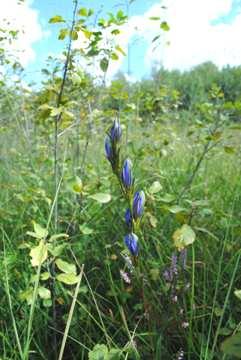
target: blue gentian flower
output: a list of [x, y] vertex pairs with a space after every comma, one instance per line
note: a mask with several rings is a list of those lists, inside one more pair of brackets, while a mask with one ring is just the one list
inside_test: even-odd
[[145, 197], [145, 195], [143, 191], [137, 191], [134, 196], [133, 203], [133, 216], [135, 220], [141, 217], [144, 211]]
[[127, 234], [124, 238], [124, 241], [132, 256], [137, 256], [139, 251], [138, 240], [138, 236], [133, 233], [129, 233], [131, 234]]
[[111, 142], [109, 137], [106, 137], [105, 142], [105, 150], [107, 159], [111, 162], [113, 161], [113, 150]]
[[125, 213], [125, 221], [128, 228], [131, 228], [132, 224], [132, 215], [130, 209], [128, 208]]
[[122, 178], [122, 182], [125, 187], [126, 188], [128, 189], [132, 187], [133, 183], [132, 168], [132, 162], [128, 159], [127, 158], [124, 162], [124, 163], [121, 176]]
[[116, 143], [117, 142], [120, 140], [122, 133], [122, 131], [119, 120], [115, 119], [113, 124], [110, 130], [109, 136], [110, 136], [111, 141]]

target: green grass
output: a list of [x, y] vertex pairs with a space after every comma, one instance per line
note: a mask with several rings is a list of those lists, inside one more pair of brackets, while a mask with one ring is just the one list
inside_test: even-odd
[[[33, 148], [23, 141], [14, 128], [1, 135], [1, 144], [0, 197], [1, 205], [0, 212], [2, 237], [0, 259], [1, 263], [0, 284], [1, 299], [0, 310], [0, 352], [3, 359], [52, 359], [54, 351], [52, 344], [53, 332], [57, 338], [57, 354], [59, 354], [64, 334], [65, 354], [63, 359], [87, 359], [89, 351], [97, 344], [104, 344], [110, 348], [120, 348], [122, 359], [174, 359], [179, 350], [183, 348], [185, 359], [196, 360], [233, 359], [221, 353], [220, 344], [228, 335], [236, 331], [240, 321], [240, 300], [235, 297], [234, 290], [240, 288], [239, 276], [241, 227], [240, 134], [234, 132], [235, 154], [226, 154], [221, 144], [211, 150], [204, 159], [192, 183], [178, 203], [185, 211], [175, 213], [170, 211], [171, 205], [177, 205], [175, 200], [185, 186], [202, 150], [203, 143], [188, 135], [188, 126], [179, 124], [145, 124], [131, 120], [128, 129], [128, 141], [123, 150], [133, 161], [137, 188], [143, 188], [147, 195], [145, 214], [143, 221], [140, 255], [140, 272], [145, 275], [142, 295], [138, 281], [128, 285], [121, 280], [119, 270], [125, 267], [122, 255], [124, 249], [123, 238], [125, 231], [123, 220], [125, 205], [116, 181], [104, 156], [103, 141], [105, 130], [101, 124], [97, 124], [91, 136], [83, 177], [84, 193], [80, 198], [69, 189], [69, 181], [80, 169], [73, 168], [74, 146], [71, 132], [61, 139], [59, 156], [63, 178], [58, 194], [59, 212], [58, 233], [67, 233], [69, 238], [61, 258], [77, 266], [78, 273], [84, 263], [84, 273], [78, 294], [74, 294], [75, 285], [69, 286], [56, 281], [55, 286], [57, 325], [52, 322], [52, 307], [45, 307], [42, 300], [37, 295], [40, 273], [51, 269], [51, 258], [40, 267], [38, 277], [32, 278], [38, 272], [30, 264], [30, 247], [37, 246], [37, 240], [28, 236], [26, 231], [32, 231], [32, 220], [48, 228], [52, 236], [54, 230], [51, 218], [51, 209], [54, 200], [52, 151], [45, 136], [38, 135], [32, 140]], [[175, 230], [186, 222], [190, 223], [196, 234], [196, 241], [188, 249], [187, 271], [179, 277], [178, 284], [180, 291], [177, 304], [172, 303], [167, 285], [161, 275], [170, 262], [171, 255], [174, 250], [172, 236]], [[111, 193], [112, 201], [102, 206], [87, 196], [99, 192]], [[36, 286], [32, 305], [21, 297], [21, 293]], [[148, 194], [148, 190], [153, 181], [160, 181], [163, 190], [153, 195]], [[78, 227], [84, 224], [93, 231], [88, 235], [82, 233]], [[166, 194], [174, 195], [173, 203], [165, 203]], [[85, 136], [80, 138], [80, 148], [84, 150]], [[224, 138], [227, 143], [230, 131], [225, 129]], [[51, 290], [51, 280], [46, 280], [44, 285]], [[186, 282], [191, 285], [186, 291], [182, 290]], [[181, 328], [184, 321], [189, 323], [189, 328]]]

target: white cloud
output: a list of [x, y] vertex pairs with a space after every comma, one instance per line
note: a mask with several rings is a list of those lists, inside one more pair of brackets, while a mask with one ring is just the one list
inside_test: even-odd
[[[162, 65], [168, 69], [179, 69], [184, 70], [206, 61], [211, 61], [220, 67], [228, 64], [233, 65], [237, 65], [241, 64], [241, 44], [240, 40], [241, 32], [241, 13], [237, 14], [231, 23], [223, 23], [217, 20], [223, 16], [228, 15], [232, 8], [232, 0], [163, 0], [167, 3], [160, 3], [155, 4], [147, 11], [142, 15], [131, 16], [127, 23], [120, 28], [121, 33], [115, 37], [116, 42], [126, 53], [128, 50], [128, 43], [132, 44], [137, 38], [143, 42], [143, 52], [146, 45], [147, 47], [146, 53], [143, 55], [145, 64], [146, 73], [157, 63]], [[119, 54], [119, 61], [111, 61], [107, 74], [107, 83], [120, 70], [125, 57]], [[160, 21], [154, 21], [149, 18], [152, 17], [160, 17], [161, 21], [167, 21], [170, 27], [170, 31], [164, 32], [160, 30]], [[96, 76], [101, 76], [101, 71], [98, 65], [98, 58], [94, 63], [88, 67], [89, 71]], [[83, 35], [74, 45], [79, 48], [86, 44], [86, 40]], [[160, 42], [152, 43], [152, 39], [161, 33]], [[135, 46], [131, 47], [131, 56], [133, 65]], [[105, 34], [105, 41], [110, 38], [110, 29]], [[86, 63], [82, 61], [82, 66], [86, 69]], [[162, 9], [161, 5], [165, 5], [166, 9]]]
[[23, 66], [26, 66], [31, 61], [35, 60], [35, 53], [32, 47], [33, 44], [41, 39], [48, 34], [43, 31], [39, 23], [38, 14], [36, 10], [31, 8], [32, 1], [26, 1], [20, 4], [18, 0], [6, 0], [8, 1], [1, 0], [0, 23], [0, 27], [6, 29], [11, 29], [19, 31], [18, 38], [11, 43], [13, 44], [6, 44], [7, 48], [10, 53], [16, 56], [16, 57]]
[[188, 0], [172, 0], [169, 4], [166, 14], [166, 18], [170, 26], [170, 31], [166, 34], [165, 39], [171, 43], [167, 47], [164, 42], [155, 52], [151, 47], [148, 50], [146, 57], [147, 62], [158, 61], [165, 67], [171, 69], [176, 68], [183, 69], [187, 69], [205, 61], [212, 61], [220, 67], [227, 64], [234, 65], [240, 64], [241, 54], [241, 44], [239, 40], [241, 32], [241, 15], [238, 14], [232, 23], [226, 24], [218, 22], [215, 25], [214, 21], [230, 12], [232, 5], [232, 0], [204, 0], [200, 1]]
[[[184, 70], [206, 61], [211, 61], [220, 67], [228, 64], [233, 66], [241, 64], [241, 45], [240, 41], [241, 29], [241, 14], [237, 14], [234, 20], [230, 23], [223, 23], [217, 20], [221, 17], [228, 14], [232, 7], [232, 0], [169, 0], [167, 3], [167, 9], [165, 15], [165, 19], [170, 26], [170, 32], [163, 34], [163, 40], [160, 45], [155, 50], [153, 45], [149, 46], [146, 56], [146, 65], [149, 66], [155, 62], [162, 64], [165, 68], [172, 69], [179, 69]], [[154, 5], [148, 12], [150, 14], [158, 14], [158, 6]], [[153, 26], [148, 33], [154, 35]]]

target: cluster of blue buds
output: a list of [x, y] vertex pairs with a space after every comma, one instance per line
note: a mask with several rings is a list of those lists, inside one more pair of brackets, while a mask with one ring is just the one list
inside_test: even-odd
[[132, 256], [137, 257], [139, 252], [138, 237], [134, 232], [139, 223], [144, 211], [145, 195], [143, 191], [136, 191], [134, 194], [134, 180], [132, 168], [132, 164], [131, 160], [127, 158], [123, 163], [122, 170], [119, 166], [120, 161], [119, 156], [120, 149], [119, 145], [122, 133], [120, 121], [116, 119], [113, 124], [109, 131], [105, 140], [105, 150], [106, 156], [112, 167], [113, 172], [117, 176], [119, 180], [124, 194], [130, 205], [130, 207], [126, 210], [125, 215], [125, 221], [129, 232], [124, 238], [125, 245], [126, 245]]

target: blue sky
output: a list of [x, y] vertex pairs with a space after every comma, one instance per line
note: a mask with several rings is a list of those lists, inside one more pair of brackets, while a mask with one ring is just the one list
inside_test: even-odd
[[[59, 54], [63, 49], [63, 42], [57, 40], [58, 34], [58, 30], [61, 26], [49, 24], [47, 20], [57, 13], [67, 19], [71, 19], [72, 11], [72, 0], [34, 0], [31, 7], [38, 11], [40, 24], [45, 31], [49, 32], [49, 35], [44, 38], [33, 45], [33, 48], [36, 54], [36, 61], [30, 64], [27, 69], [30, 79], [34, 73], [38, 73], [40, 68], [44, 66], [47, 54]], [[144, 41], [138, 40], [140, 41], [135, 41], [130, 50], [130, 66], [132, 74], [136, 79], [149, 74], [150, 68], [145, 70], [143, 54], [147, 45]], [[93, 8], [97, 12], [102, 9], [101, 15], [104, 16], [108, 11], [115, 12], [120, 8], [126, 11], [125, 1], [115, 1], [111, 0], [107, 1], [99, 0], [92, 0], [88, 1], [81, 1], [81, 7]], [[152, 5], [161, 3], [155, 0], [135, 0], [129, 7], [129, 16], [143, 15]], [[128, 68], [127, 59], [124, 59], [121, 67], [119, 69], [126, 73]]]
[[[138, 79], [149, 75], [153, 66], [158, 64], [170, 69], [176, 69], [185, 70], [205, 61], [212, 61], [219, 67], [227, 65], [241, 65], [241, 0], [165, 0], [161, 1], [153, 0], [136, 0], [130, 5], [129, 20], [118, 40], [126, 51], [129, 41], [130, 47], [130, 67], [132, 79]], [[49, 54], [60, 56], [65, 44], [57, 39], [59, 26], [48, 23], [49, 18], [57, 14], [61, 15], [67, 19], [71, 19], [72, 9], [72, 0], [26, 0], [24, 5], [18, 5], [18, 0], [8, 0], [6, 6], [1, 9], [0, 20], [4, 17], [9, 19], [16, 27], [24, 30], [18, 43], [14, 44], [16, 49], [25, 51], [18, 53], [20, 60], [26, 68], [27, 80], [34, 80], [38, 82], [41, 78], [41, 70], [45, 65], [45, 61]], [[90, 7], [97, 11], [101, 9], [103, 17], [109, 11], [114, 12], [121, 7], [125, 9], [125, 5], [121, 4], [122, 0], [90, 0], [81, 2], [81, 6]], [[162, 35], [160, 43], [152, 45], [152, 39], [160, 33], [159, 23], [149, 20], [150, 16], [161, 16], [162, 20], [166, 20], [170, 26], [170, 31]], [[127, 72], [127, 58], [119, 58], [121, 59], [110, 67], [109, 75], [110, 79], [120, 70], [125, 73]], [[165, 5], [167, 10], [161, 9], [161, 5]], [[77, 42], [75, 46], [82, 46]]]

